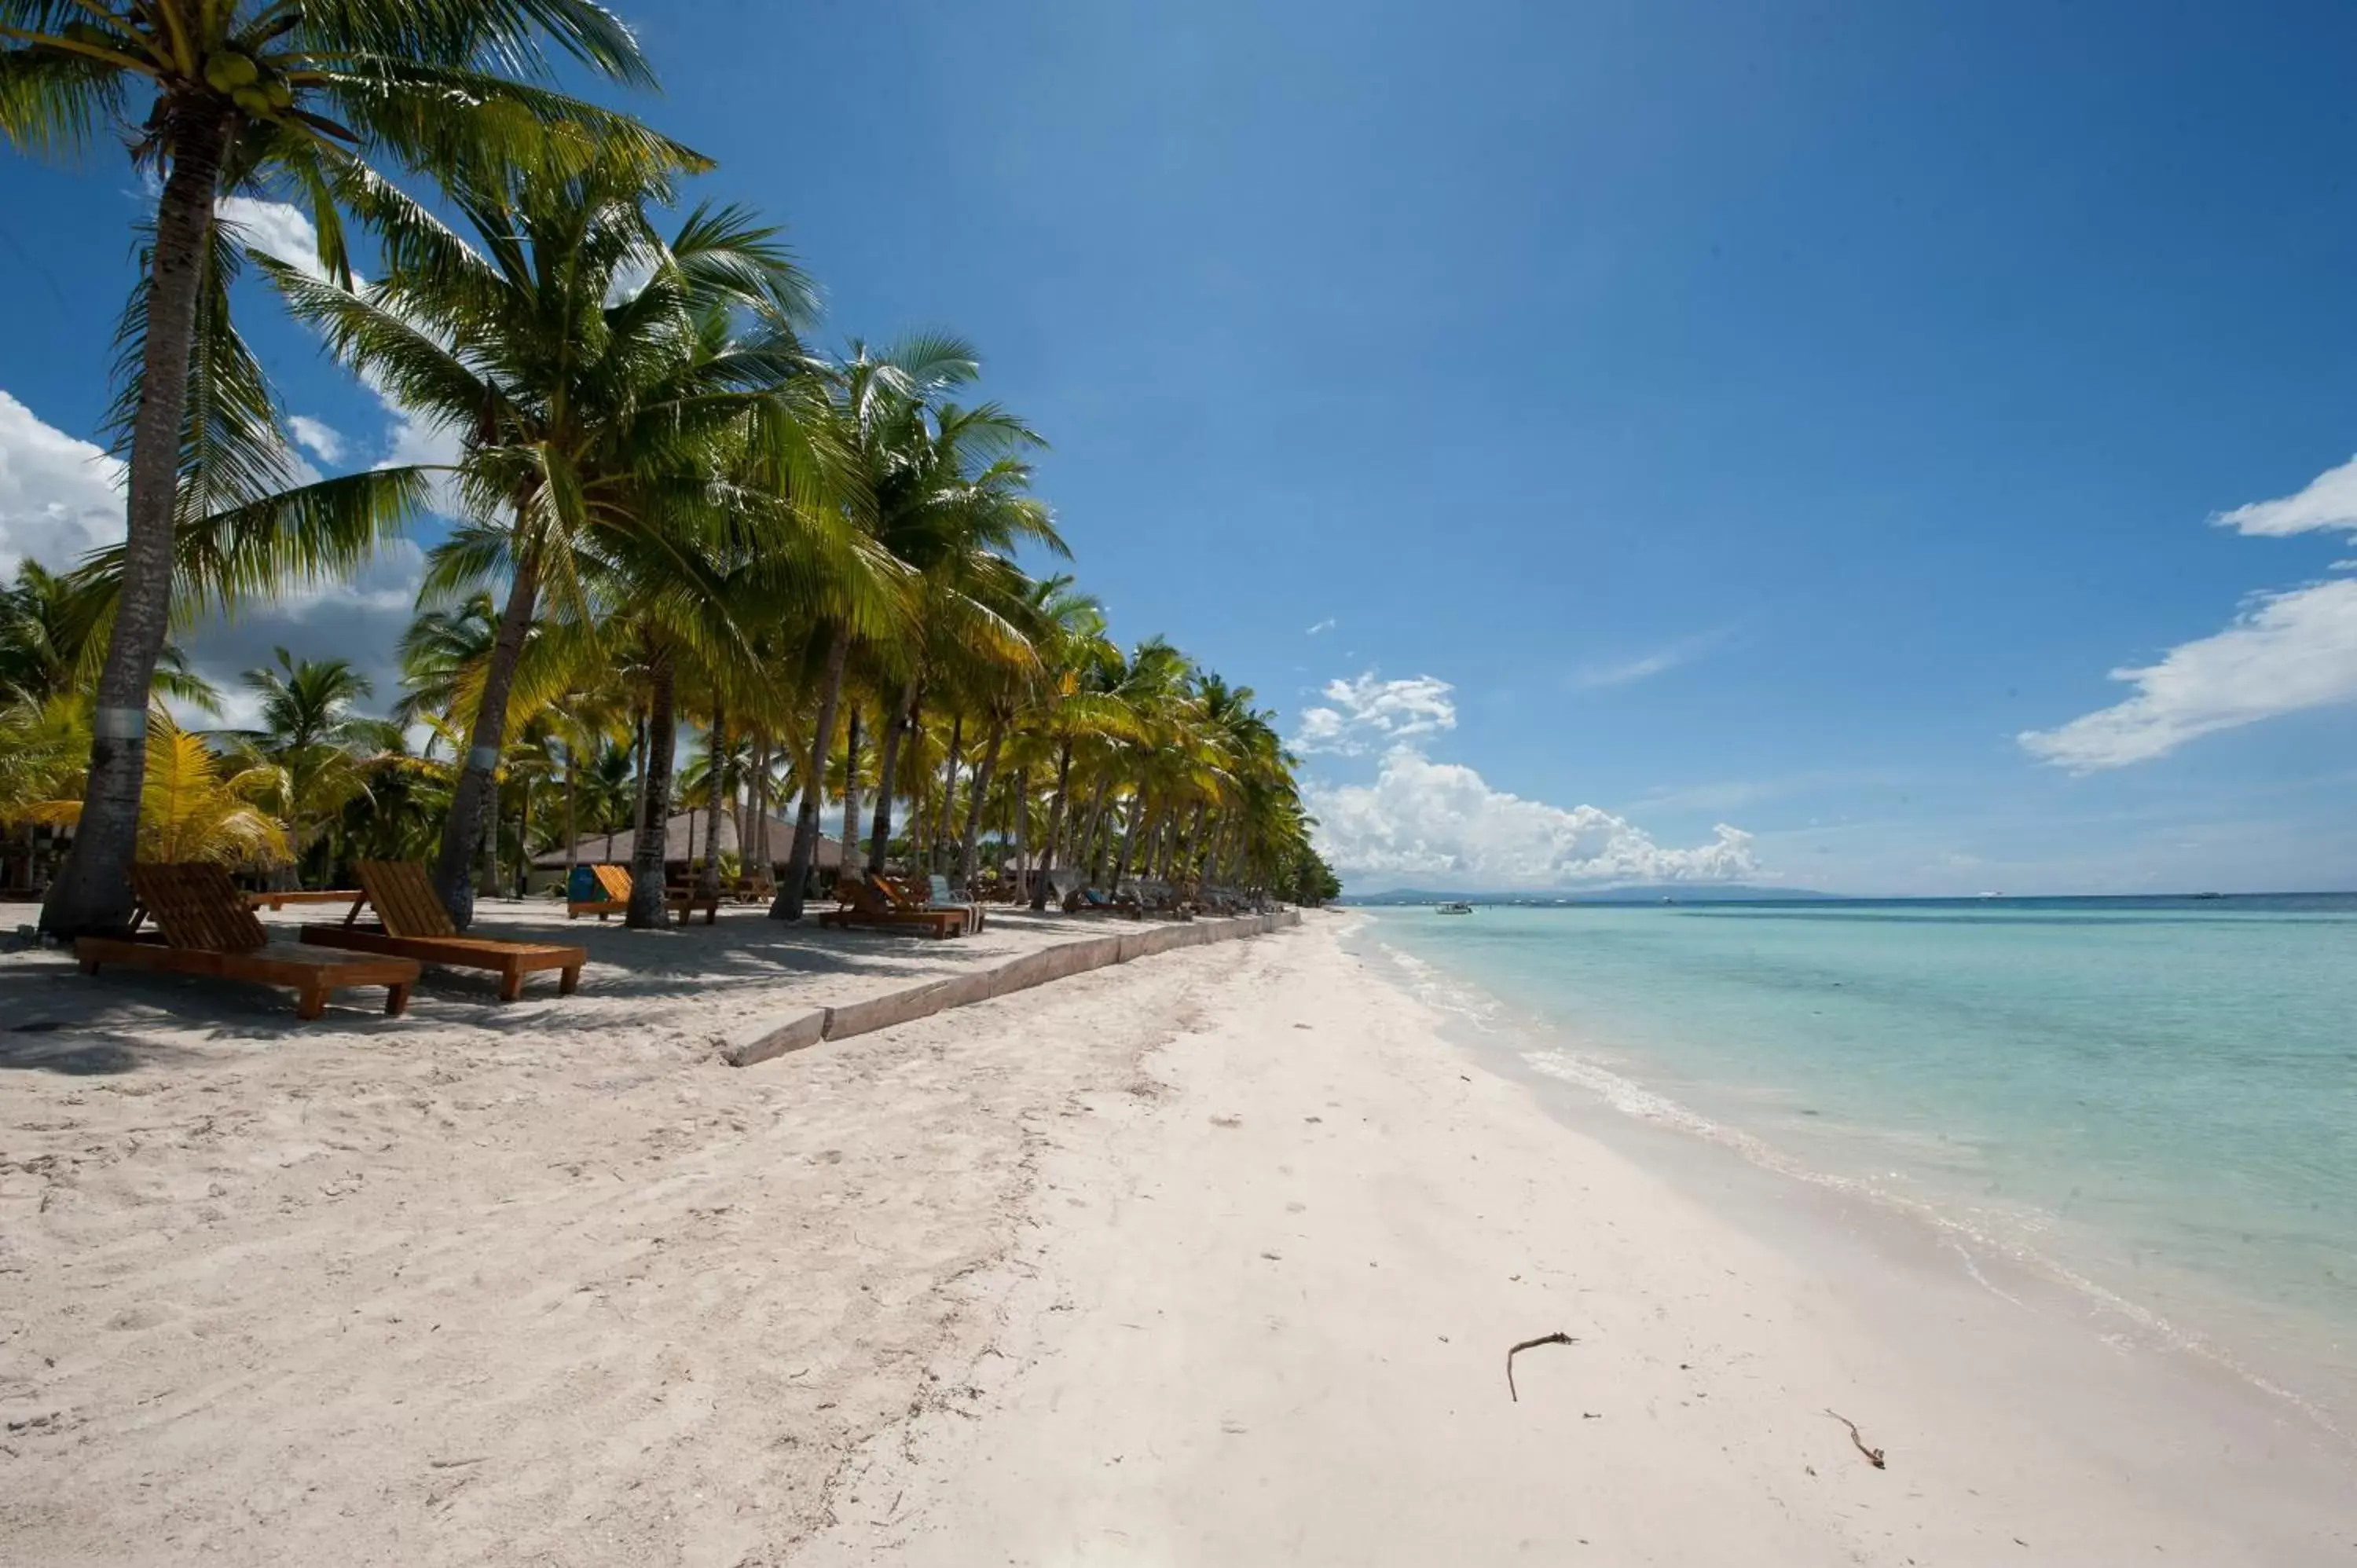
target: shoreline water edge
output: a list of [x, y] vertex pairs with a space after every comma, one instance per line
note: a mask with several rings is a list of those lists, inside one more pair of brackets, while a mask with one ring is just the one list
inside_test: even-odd
[[[1546, 987], [1501, 985], [1494, 964], [1480, 974], [1417, 938], [1413, 911], [1357, 912], [1344, 941], [1436, 1011], [1447, 1036], [1491, 1068], [1524, 1083], [1555, 1114], [1710, 1201], [1726, 1203], [1738, 1193], [1749, 1222], [1780, 1230], [1807, 1212], [1890, 1230], [1894, 1251], [1931, 1254], [1999, 1301], [2041, 1309], [2089, 1326], [2107, 1344], [2190, 1357], [2222, 1371], [2341, 1443], [2357, 1428], [2357, 1292], [2342, 1298], [2339, 1316], [2303, 1302], [2296, 1311], [2235, 1275], [2208, 1272], [2063, 1219], [2034, 1205], [1967, 1186], [1950, 1166], [1961, 1138], [1843, 1121], [1794, 1101], [1786, 1086], [1756, 1079], [1739, 1086], [1697, 1079], [1690, 1067], [1631, 1041], [1627, 1013], [1602, 1019]], [[1681, 1025], [1647, 1020], [1653, 1039]], [[1721, 1058], [1740, 1048], [1738, 1039], [1717, 1044]], [[1461, 941], [1469, 923], [1457, 921], [1448, 934]]]

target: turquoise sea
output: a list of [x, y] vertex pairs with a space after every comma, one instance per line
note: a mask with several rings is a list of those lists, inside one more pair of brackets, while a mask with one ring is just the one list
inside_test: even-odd
[[1796, 1175], [1871, 1195], [2067, 1281], [2097, 1303], [2201, 1345], [2348, 1422], [2357, 1379], [2357, 896], [1534, 908], [1488, 906], [1467, 917], [1413, 908], [1372, 908], [1361, 948], [1402, 968], [1423, 993], [1548, 1076], [1582, 1086], [1621, 1110], [1716, 1139]]

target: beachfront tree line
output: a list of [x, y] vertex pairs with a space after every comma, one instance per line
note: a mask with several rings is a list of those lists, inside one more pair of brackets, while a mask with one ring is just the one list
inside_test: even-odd
[[[680, 803], [745, 815], [748, 863], [785, 862], [773, 914], [798, 918], [828, 806], [840, 802], [847, 858], [909, 858], [974, 881], [990, 842], [1040, 869], [1246, 884], [1305, 896], [1326, 886], [1286, 754], [1251, 698], [1157, 640], [1121, 650], [1089, 597], [1017, 564], [1067, 553], [1030, 480], [1040, 437], [1007, 410], [972, 398], [976, 353], [949, 336], [816, 351], [814, 292], [769, 225], [737, 206], [682, 207], [682, 182], [711, 163], [634, 120], [552, 89], [551, 58], [624, 85], [652, 81], [630, 30], [585, 0], [0, 0], [0, 133], [26, 152], [72, 155], [118, 129], [158, 192], [118, 338], [113, 438], [127, 465], [127, 537], [64, 575], [22, 566], [0, 616], [0, 819], [74, 828], [42, 919], [59, 936], [124, 924], [134, 857], [206, 857], [328, 877], [361, 854], [425, 857], [455, 918], [535, 849], [627, 820], [635, 834], [631, 924], [662, 920], [664, 825]], [[432, 513], [452, 521], [429, 558], [392, 721], [357, 716], [373, 693], [348, 664], [287, 656], [246, 676], [264, 715], [253, 732], [189, 734], [170, 718], [212, 702], [170, 639], [174, 628], [341, 579]], [[462, 441], [457, 460], [305, 481], [265, 376], [236, 330], [233, 285], [251, 269], [368, 384]], [[219, 205], [231, 195], [299, 203], [319, 236], [312, 265], [249, 252]], [[786, 853], [767, 842], [771, 802], [799, 801]]]

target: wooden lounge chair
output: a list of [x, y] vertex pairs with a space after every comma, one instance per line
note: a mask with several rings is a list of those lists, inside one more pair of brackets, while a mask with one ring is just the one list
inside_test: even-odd
[[933, 876], [922, 885], [915, 877], [872, 874], [868, 880], [886, 896], [897, 911], [905, 914], [936, 915], [953, 911], [964, 918], [964, 929], [971, 933], [982, 929], [981, 910], [970, 902], [952, 898], [946, 876]]
[[[567, 900], [568, 919], [588, 912], [596, 914], [601, 921], [613, 914], [628, 912], [632, 877], [630, 868], [612, 865], [599, 865], [590, 867], [604, 897], [587, 900]], [[708, 925], [716, 923], [718, 901], [716, 897], [703, 897], [683, 890], [666, 888], [665, 908], [677, 915], [684, 926], [694, 910], [703, 909]]]
[[1144, 911], [1135, 897], [1125, 897], [1108, 895], [1093, 887], [1082, 887], [1071, 895], [1062, 907], [1067, 913], [1122, 915], [1133, 918], [1142, 918]]
[[[305, 925], [299, 932], [303, 942], [317, 946], [401, 956], [425, 963], [488, 970], [500, 976], [500, 1001], [517, 1000], [529, 972], [560, 970], [559, 995], [573, 994], [587, 954], [582, 947], [518, 941], [460, 934], [433, 891], [423, 866], [414, 863], [362, 861], [358, 867], [363, 888], [341, 925]], [[380, 924], [370, 928], [355, 924], [362, 901], [374, 907]]]
[[318, 890], [284, 889], [245, 893], [243, 897], [248, 908], [257, 910], [265, 909], [280, 911], [289, 905], [357, 905], [365, 896], [359, 890]]
[[940, 939], [961, 935], [967, 927], [967, 916], [963, 910], [910, 909], [896, 902], [885, 890], [863, 879], [848, 878], [838, 881], [836, 894], [841, 905], [836, 909], [820, 914], [821, 927], [925, 931]]
[[140, 905], [158, 928], [159, 940], [95, 937], [77, 938], [76, 957], [86, 973], [95, 974], [104, 965], [215, 977], [293, 989], [297, 994], [297, 1016], [307, 1020], [320, 1017], [330, 992], [349, 986], [382, 984], [387, 988], [386, 1015], [401, 1015], [421, 971], [413, 959], [390, 956], [361, 956], [268, 940], [264, 928], [222, 868], [215, 864], [135, 864], [130, 875]]

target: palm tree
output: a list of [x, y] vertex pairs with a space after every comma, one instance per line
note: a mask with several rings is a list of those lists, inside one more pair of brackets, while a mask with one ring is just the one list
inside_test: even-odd
[[868, 856], [868, 870], [882, 871], [889, 845], [900, 748], [917, 726], [928, 682], [946, 678], [952, 670], [977, 660], [1027, 668], [1036, 657], [1028, 641], [1002, 610], [1018, 597], [1024, 581], [1010, 556], [1024, 544], [1070, 554], [1044, 504], [1027, 494], [1032, 471], [1017, 454], [1044, 444], [1028, 426], [993, 406], [967, 409], [943, 403], [935, 413], [918, 407], [900, 431], [900, 446], [877, 480], [877, 541], [912, 572], [914, 633], [887, 652], [886, 663], [899, 679], [879, 746], [877, 794]]
[[275, 770], [279, 782], [274, 800], [288, 832], [293, 858], [299, 864], [341, 817], [347, 804], [369, 793], [368, 773], [373, 761], [398, 735], [398, 726], [357, 714], [352, 704], [372, 694], [372, 682], [343, 659], [296, 660], [283, 647], [273, 650], [276, 664], [246, 671], [242, 681], [261, 700], [259, 726], [229, 735], [248, 765]]
[[[285, 864], [292, 853], [284, 827], [258, 804], [282, 786], [275, 770], [266, 766], [247, 767], [224, 776], [221, 760], [199, 736], [180, 730], [167, 714], [150, 714], [142, 779], [142, 805], [135, 851], [140, 859], [167, 862], [202, 860], [265, 867]], [[83, 801], [69, 797], [38, 803], [27, 812], [35, 821], [73, 826], [82, 816]]]
[[[0, 591], [0, 701], [29, 701], [38, 704], [55, 697], [86, 691], [96, 673], [104, 641], [95, 634], [105, 614], [105, 596], [78, 576], [51, 573], [29, 559], [19, 563], [16, 583]], [[195, 672], [181, 647], [167, 640], [160, 650], [150, 693], [208, 714], [220, 714], [220, 693]]]
[[[972, 381], [980, 371], [973, 349], [953, 336], [919, 335], [878, 351], [855, 341], [847, 356], [831, 369], [834, 427], [852, 465], [843, 494], [872, 526], [871, 542], [888, 537], [900, 513], [920, 512], [927, 493], [917, 453], [930, 436], [929, 410], [951, 391]], [[856, 649], [873, 661], [892, 655], [916, 624], [914, 575], [888, 543], [825, 586], [817, 632], [800, 645], [818, 693], [811, 741], [799, 750], [806, 762], [788, 870], [770, 911], [772, 918], [799, 920], [816, 854], [823, 777]], [[844, 850], [846, 872], [856, 830], [855, 821], [846, 824]]]
[[[810, 424], [823, 423], [823, 399], [797, 383], [806, 370], [792, 328], [810, 309], [810, 290], [770, 230], [736, 209], [698, 208], [669, 236], [655, 229], [646, 204], [669, 199], [669, 179], [630, 158], [597, 158], [577, 167], [541, 163], [450, 180], [472, 243], [394, 192], [375, 191], [362, 206], [398, 263], [391, 277], [364, 288], [342, 288], [280, 264], [270, 270], [296, 316], [320, 328], [337, 355], [468, 442], [457, 484], [472, 521], [440, 553], [427, 590], [442, 594], [504, 578], [506, 589], [435, 875], [437, 890], [462, 925], [472, 914], [468, 865], [491, 792], [516, 666], [544, 597], [577, 628], [602, 622], [577, 560], [596, 555], [595, 533], [651, 527], [661, 507], [727, 505], [769, 518], [823, 519], [823, 456], [804, 439]], [[775, 489], [726, 489], [710, 447], [725, 438], [770, 459]], [[730, 335], [737, 316], [758, 323], [748, 335]]]
[[1049, 896], [1049, 876], [1056, 865], [1058, 840], [1064, 825], [1075, 746], [1084, 738], [1126, 733], [1133, 721], [1112, 687], [1119, 668], [1119, 656], [1100, 613], [1077, 616], [1060, 636], [1041, 648], [1042, 679], [1037, 683], [1024, 724], [1027, 762], [1052, 763], [1054, 786], [1041, 839], [1030, 906], [1043, 911]]
[[[76, 154], [109, 124], [131, 129], [134, 164], [161, 177], [140, 283], [125, 317], [117, 435], [128, 449], [127, 537], [120, 554], [120, 594], [98, 682], [84, 815], [68, 864], [44, 910], [44, 926], [62, 934], [122, 925], [132, 905], [125, 871], [135, 847], [148, 693], [173, 608], [177, 525], [216, 510], [226, 495], [249, 503], [283, 486], [274, 424], [248, 393], [260, 379], [229, 345], [227, 277], [235, 263], [221, 246], [216, 203], [227, 193], [294, 195], [311, 210], [327, 269], [350, 274], [337, 205], [382, 183], [370, 156], [436, 171], [551, 145], [578, 151], [591, 141], [649, 161], [692, 157], [624, 118], [517, 78], [539, 69], [544, 39], [594, 73], [639, 84], [651, 81], [630, 33], [593, 0], [391, 0], [302, 5], [280, 0], [0, 0], [0, 137], [32, 154]], [[196, 463], [219, 481], [210, 497], [191, 484], [191, 432], [216, 442]]]
[[[977, 878], [980, 835], [1005, 745], [1024, 707], [1045, 680], [1049, 664], [1038, 651], [1066, 649], [1093, 635], [1101, 635], [1105, 622], [1102, 607], [1094, 598], [1075, 590], [1070, 575], [1056, 575], [1024, 586], [1007, 617], [1021, 632], [1035, 657], [1022, 664], [985, 664], [966, 671], [976, 686], [986, 726], [986, 740], [969, 788], [969, 807], [960, 843], [958, 874], [961, 886], [972, 886]], [[1025, 798], [1023, 770], [1018, 768], [1014, 797]]]

